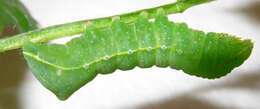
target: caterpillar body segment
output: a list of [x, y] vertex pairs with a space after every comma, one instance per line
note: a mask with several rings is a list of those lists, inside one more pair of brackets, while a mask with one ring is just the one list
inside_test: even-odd
[[64, 45], [54, 44], [40, 44], [28, 42], [25, 45], [23, 49], [24, 56], [37, 79], [47, 88], [56, 94], [59, 99], [64, 100], [66, 99], [77, 90], [90, 81], [98, 74], [105, 74], [114, 72], [116, 69], [125, 70], [130, 70], [137, 66], [144, 68], [148, 68], [154, 65], [161, 67], [170, 67], [174, 69], [181, 70], [188, 74], [211, 79], [221, 77], [229, 73], [233, 69], [243, 63], [249, 56], [253, 47], [253, 45], [250, 40], [241, 40], [235, 37], [226, 34], [212, 33], [206, 34], [200, 31], [189, 29], [185, 23], [176, 23], [169, 21], [166, 14], [161, 7], [157, 12], [154, 22], [150, 22], [147, 16], [148, 12], [143, 12], [137, 17], [133, 23], [126, 24], [118, 17], [114, 18], [110, 26], [106, 28], [96, 28], [94, 24], [88, 23], [86, 26], [86, 31], [81, 37], [73, 39]]

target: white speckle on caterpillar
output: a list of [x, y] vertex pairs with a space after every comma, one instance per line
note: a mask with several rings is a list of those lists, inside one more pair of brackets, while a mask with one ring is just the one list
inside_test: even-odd
[[104, 56], [104, 59], [107, 60], [111, 57], [108, 56]]
[[148, 47], [147, 50], [147, 51], [151, 51], [152, 49], [152, 47]]
[[128, 54], [132, 54], [134, 52], [130, 49], [128, 52]]
[[61, 76], [62, 73], [61, 70], [59, 70], [56, 72], [57, 76]]
[[162, 45], [161, 49], [162, 48], [164, 50], [168, 49], [167, 48], [167, 46], [166, 45]]
[[156, 20], [154, 19], [149, 19], [149, 22], [154, 22]]
[[88, 69], [89, 65], [87, 64], [85, 64], [84, 67], [84, 69]]
[[34, 57], [39, 58], [39, 54], [37, 53], [38, 54]]
[[183, 52], [183, 51], [179, 49], [177, 52], [180, 56]]

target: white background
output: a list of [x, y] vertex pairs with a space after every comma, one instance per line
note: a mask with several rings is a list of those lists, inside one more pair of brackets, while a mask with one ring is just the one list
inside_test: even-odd
[[[189, 9], [183, 13], [169, 16], [170, 20], [177, 22], [186, 22], [192, 28], [202, 30], [206, 32], [222, 32], [244, 38], [251, 38], [255, 43], [254, 48], [251, 56], [243, 65], [235, 69], [228, 75], [222, 78], [214, 80], [209, 80], [187, 75], [181, 71], [177, 71], [169, 68], [158, 68], [154, 67], [147, 69], [136, 68], [129, 71], [117, 71], [112, 74], [106, 75], [99, 75], [92, 81], [73, 94], [67, 101], [59, 101], [56, 96], [42, 86], [36, 79], [25, 65], [23, 58], [19, 53], [10, 53], [6, 58], [2, 58], [0, 73], [0, 109], [134, 109], [181, 109], [205, 109], [220, 109], [228, 108], [255, 109], [260, 108], [260, 61], [259, 57], [260, 53], [259, 43], [260, 39], [260, 0], [219, 0], [214, 2], [194, 7]], [[153, 7], [173, 2], [173, 0], [22, 0], [39, 24], [43, 27], [92, 18], [108, 16], [134, 11], [140, 9]]]

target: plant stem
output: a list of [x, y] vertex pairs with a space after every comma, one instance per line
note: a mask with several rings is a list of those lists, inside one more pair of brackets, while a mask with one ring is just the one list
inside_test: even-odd
[[[111, 24], [113, 15], [109, 17], [99, 18], [73, 22], [71, 23], [56, 25], [44, 28], [31, 31], [13, 36], [13, 37], [0, 40], [0, 52], [4, 52], [5, 51], [14, 49], [21, 48], [26, 41], [39, 42], [44, 41], [44, 42], [58, 38], [75, 35], [75, 34], [79, 34], [84, 32], [85, 28], [85, 26], [89, 20], [93, 24], [98, 28], [103, 28], [107, 27]], [[128, 23], [132, 23], [141, 12], [145, 11], [149, 13], [149, 18], [154, 18], [156, 13], [157, 8], [163, 8], [167, 14], [181, 13], [190, 7], [200, 4], [212, 1], [214, 0], [178, 0], [177, 2], [160, 6], [148, 9], [145, 9], [133, 12], [120, 15], [118, 15], [123, 22]]]

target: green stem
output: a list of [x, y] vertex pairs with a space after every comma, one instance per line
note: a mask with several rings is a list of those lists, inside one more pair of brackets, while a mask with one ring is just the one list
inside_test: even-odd
[[[80, 21], [64, 24], [57, 25], [31, 31], [25, 33], [19, 34], [10, 38], [0, 40], [0, 52], [20, 48], [23, 46], [24, 42], [29, 40], [33, 42], [39, 42], [44, 41], [44, 42], [58, 38], [75, 35], [75, 34], [79, 34], [84, 32], [85, 26], [88, 21], [90, 21], [98, 28], [104, 28], [109, 26], [112, 21], [112, 16], [109, 16], [111, 17], [107, 17], [94, 19]], [[159, 8], [163, 8], [166, 12], [168, 14], [180, 13], [193, 6], [196, 5], [212, 1], [214, 0], [178, 0], [177, 2], [160, 6], [148, 9], [145, 9], [134, 12], [129, 13], [120, 15], [120, 19], [126, 23], [130, 23], [134, 21], [139, 14], [144, 11], [148, 12], [149, 14], [149, 18], [154, 18], [157, 9]]]

